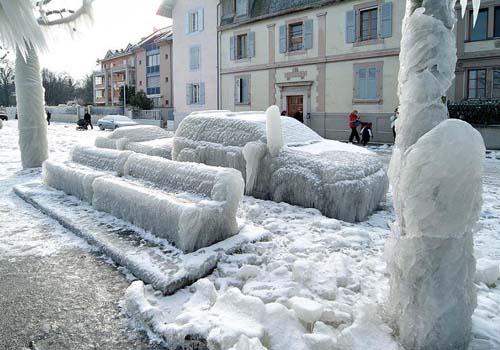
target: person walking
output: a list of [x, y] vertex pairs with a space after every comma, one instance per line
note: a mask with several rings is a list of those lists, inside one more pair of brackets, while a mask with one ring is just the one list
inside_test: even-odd
[[366, 146], [369, 143], [373, 136], [372, 127], [372, 123], [365, 123], [363, 126], [362, 130], [361, 128], [361, 142], [362, 146]]
[[48, 110], [46, 110], [46, 118], [48, 125], [50, 125], [51, 117], [51, 112]]
[[356, 139], [358, 144], [360, 143], [360, 138], [359, 134], [357, 130], [357, 126], [360, 125], [360, 121], [357, 110], [353, 110], [349, 116], [349, 126], [351, 130], [351, 134], [349, 138], [349, 143], [353, 143], [354, 138]]
[[304, 123], [303, 115], [301, 110], [297, 110], [293, 117], [298, 121], [302, 123]]
[[391, 123], [391, 128], [393, 132], [394, 142], [396, 139], [396, 122], [398, 118], [399, 114], [398, 108], [396, 108], [393, 115], [392, 115], [390, 119]]
[[84, 121], [88, 127], [89, 124], [91, 128], [93, 130], [92, 120], [91, 119], [91, 115], [89, 111], [89, 109], [87, 109], [85, 114], [84, 115]]

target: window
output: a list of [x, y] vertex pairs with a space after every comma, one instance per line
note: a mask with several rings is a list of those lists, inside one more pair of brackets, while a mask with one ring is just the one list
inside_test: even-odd
[[302, 50], [303, 48], [303, 22], [299, 22], [299, 23], [290, 24], [289, 27], [289, 51], [293, 51]]
[[139, 85], [142, 86], [142, 81], [139, 81]]
[[142, 65], [142, 60], [139, 60], [139, 65]]
[[486, 40], [488, 37], [488, 9], [480, 9], [475, 26], [473, 25], [474, 21], [473, 11], [469, 11], [469, 37], [470, 41], [475, 41]]
[[495, 98], [500, 98], [500, 69], [496, 70], [493, 70], [493, 74], [492, 91], [492, 97]]
[[204, 105], [205, 103], [205, 92], [204, 83], [191, 83], [186, 85], [186, 103], [189, 105]]
[[103, 83], [103, 78], [102, 76], [99, 76], [95, 77], [95, 84], [98, 85], [102, 85]]
[[168, 60], [168, 56], [169, 58], [168, 54], [165, 54], [165, 59]]
[[194, 13], [190, 13], [189, 18], [189, 32], [192, 33], [197, 31], [198, 25], [198, 16], [197, 12], [192, 12]]
[[147, 78], [147, 95], [156, 95], [160, 94], [160, 77], [158, 76], [152, 76]]
[[193, 11], [191, 11], [187, 14], [186, 23], [186, 28], [185, 30], [186, 34], [190, 34], [203, 31], [203, 16], [204, 18], [203, 12], [204, 14], [203, 8], [198, 9]]
[[236, 40], [236, 51], [237, 57], [235, 58], [239, 59], [246, 58], [247, 56], [247, 43], [248, 35], [246, 34], [240, 34], [242, 35], [237, 35]]
[[96, 98], [99, 99], [103, 98], [103, 91], [101, 90], [96, 90]]
[[369, 9], [360, 11], [360, 39], [361, 41], [377, 39], [378, 27], [378, 8], [373, 8]]
[[237, 16], [243, 16], [247, 15], [248, 11], [248, 0], [235, 0], [236, 17]]
[[474, 70], [468, 70], [468, 98], [472, 99], [476, 99], [485, 98], [486, 92], [486, 69], [478, 69]]
[[237, 77], [235, 81], [235, 104], [249, 104], [250, 102], [250, 78], [248, 77]]
[[191, 87], [191, 104], [198, 104], [200, 101], [200, 88], [199, 84], [192, 84]]
[[365, 102], [380, 102], [382, 94], [381, 90], [382, 88], [382, 62], [371, 64], [364, 64], [354, 65], [355, 79], [354, 100], [362, 103]]
[[494, 10], [494, 37], [500, 37], [500, 6], [496, 6]]
[[158, 97], [154, 97], [156, 98], [151, 98], [154, 107], [160, 107], [161, 101], [160, 103], [160, 98]]
[[169, 78], [167, 77], [165, 78], [165, 82], [169, 83], [167, 82], [169, 82]]
[[150, 74], [158, 73], [160, 70], [160, 63], [159, 54], [154, 54], [146, 57], [146, 59], [147, 73]]

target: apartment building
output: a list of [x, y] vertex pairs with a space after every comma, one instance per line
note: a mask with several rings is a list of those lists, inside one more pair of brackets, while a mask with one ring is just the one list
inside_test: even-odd
[[100, 62], [101, 69], [94, 73], [94, 105], [99, 106], [112, 106], [121, 105], [120, 98], [120, 93], [124, 85], [134, 88], [138, 91], [144, 91], [153, 102], [156, 108], [168, 109], [173, 107], [172, 55], [172, 27], [167, 27], [155, 31], [135, 44], [129, 44], [125, 49], [109, 51]]
[[174, 94], [175, 105], [174, 109], [175, 127], [179, 125], [183, 118], [193, 111], [218, 109], [220, 107], [218, 103], [218, 48], [217, 44], [218, 4], [219, 0], [194, 0], [186, 1], [164, 0], [158, 11], [158, 14], [173, 19], [173, 61], [175, 85]]
[[[464, 19], [459, 19], [457, 26], [457, 55], [458, 59], [456, 71], [456, 80], [449, 94], [450, 99], [457, 102], [470, 99], [500, 99], [500, 0], [482, 0], [481, 6], [475, 27], [473, 24], [473, 15], [472, 10], [468, 10]], [[461, 18], [461, 9], [457, 5], [457, 17]]]
[[135, 65], [135, 56], [133, 44], [129, 44], [125, 49], [117, 50], [109, 50], [104, 58], [98, 62], [101, 66], [99, 71], [94, 72], [94, 105], [99, 106], [114, 106], [120, 104], [120, 92], [124, 85], [135, 87], [136, 76]]

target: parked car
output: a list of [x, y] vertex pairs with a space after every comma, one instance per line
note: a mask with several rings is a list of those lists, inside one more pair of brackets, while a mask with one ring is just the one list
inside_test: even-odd
[[376, 154], [362, 147], [325, 139], [305, 125], [290, 117], [281, 117], [283, 139], [285, 145], [277, 156], [272, 156], [267, 148], [266, 115], [262, 112], [234, 113], [215, 111], [211, 112], [196, 112], [185, 118], [177, 128], [172, 154], [172, 160], [204, 163], [208, 165], [234, 168], [240, 171], [246, 180], [246, 193], [258, 198], [318, 209], [326, 216], [351, 222], [363, 220], [374, 211], [385, 198], [388, 187], [388, 179], [381, 161]]
[[101, 130], [110, 129], [114, 130], [120, 127], [133, 126], [137, 125], [139, 124], [135, 122], [129, 118], [121, 115], [108, 115], [98, 120], [97, 125]]

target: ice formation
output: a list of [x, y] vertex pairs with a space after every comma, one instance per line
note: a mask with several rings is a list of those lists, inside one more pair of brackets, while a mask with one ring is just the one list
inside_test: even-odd
[[324, 140], [313, 131], [292, 118], [282, 117], [284, 148], [274, 157], [269, 153], [266, 129], [266, 115], [262, 113], [207, 113], [195, 114], [185, 118], [178, 128], [174, 142], [172, 157], [176, 161], [205, 163], [209, 165], [235, 168], [241, 172], [246, 181], [246, 192], [258, 198], [282, 201], [301, 206], [317, 208], [325, 215], [348, 221], [356, 221], [364, 219], [377, 208], [379, 202], [384, 200], [388, 184], [387, 177], [377, 156], [371, 152], [352, 145], [346, 145], [336, 141]]
[[245, 187], [240, 173], [234, 169], [210, 167], [203, 164], [182, 163], [132, 152], [89, 147], [75, 146], [70, 153], [72, 162], [60, 163], [44, 162], [43, 177], [45, 184], [73, 195], [92, 204], [96, 209], [110, 213], [172, 242], [180, 249], [186, 252], [191, 252], [223, 240], [237, 233], [239, 228], [236, 219], [236, 213]]
[[155, 126], [141, 125], [117, 129], [107, 136], [105, 137], [97, 137], [95, 141], [95, 146], [99, 148], [106, 148], [120, 150], [127, 150], [139, 153], [171, 159], [173, 140], [173, 134], [161, 128]]
[[71, 161], [93, 168], [108, 171], [115, 171], [119, 176], [123, 176], [125, 164], [133, 152], [128, 151], [124, 152], [110, 149], [102, 149], [90, 147], [86, 147], [77, 145], [71, 151]]
[[40, 167], [48, 157], [47, 125], [44, 108], [44, 92], [42, 85], [39, 60], [36, 50], [31, 45], [27, 50], [25, 58], [19, 48], [17, 51], [15, 69], [15, 79], [17, 103], [19, 136], [19, 142], [21, 153], [21, 157], [23, 168], [27, 168]]
[[279, 108], [276, 106], [272, 106], [267, 109], [266, 114], [267, 121], [266, 125], [267, 141], [267, 145], [269, 149], [270, 154], [274, 157], [278, 155], [279, 151], [283, 148], [284, 145], [282, 132], [280, 112]]
[[3, 123], [1, 119], [0, 121], [0, 129], [4, 128], [3, 127]]
[[475, 264], [473, 249], [472, 230], [479, 217], [482, 201], [482, 165], [485, 149], [481, 135], [468, 124], [457, 120], [447, 120], [446, 104], [442, 100], [452, 83], [456, 62], [454, 1], [444, 1], [424, 2], [412, 0], [407, 2], [407, 11], [403, 26], [402, 50], [400, 55], [401, 69], [399, 74], [400, 116], [397, 126], [398, 137], [390, 166], [390, 176], [393, 187], [396, 221], [392, 227], [393, 235], [388, 241], [386, 248], [391, 290], [388, 309], [403, 345], [409, 349], [467, 349], [471, 328], [471, 316], [476, 305], [476, 293], [474, 284]]

